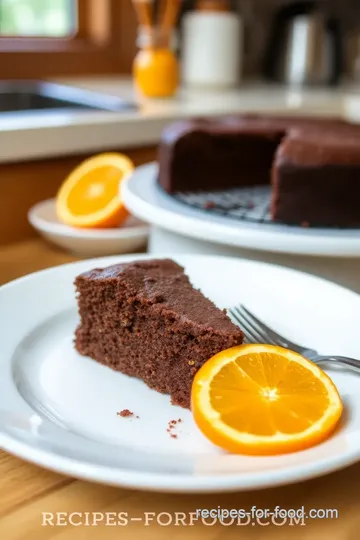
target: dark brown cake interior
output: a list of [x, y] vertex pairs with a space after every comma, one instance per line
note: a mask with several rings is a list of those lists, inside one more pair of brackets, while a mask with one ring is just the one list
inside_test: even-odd
[[96, 269], [79, 276], [75, 282], [78, 293], [78, 302], [81, 322], [76, 332], [75, 346], [79, 352], [128, 375], [141, 378], [151, 387], [160, 392], [171, 394], [172, 402], [189, 408], [191, 386], [194, 375], [201, 365], [217, 352], [242, 343], [243, 334], [224, 313], [192, 286], [182, 267], [170, 260], [146, 261], [113, 266], [105, 269]]
[[358, 210], [360, 191], [360, 126], [337, 118], [321, 118], [249, 115], [189, 120], [171, 125], [164, 132], [159, 151], [159, 183], [167, 193], [226, 190], [232, 188], [272, 184], [271, 198], [271, 216], [274, 221], [311, 226], [360, 227], [360, 214]]
[[184, 135], [176, 144], [173, 156], [171, 186], [171, 191], [180, 191], [226, 189], [239, 185], [262, 185], [270, 182], [270, 173], [275, 152], [284, 134], [281, 130], [273, 129], [259, 133], [255, 129], [239, 133], [235, 131], [231, 132], [218, 133], [216, 137], [209, 133], [199, 130]]
[[[302, 137], [306, 138], [308, 133], [315, 130], [321, 131], [320, 139], [329, 132], [351, 131], [360, 138], [360, 127], [336, 118], [318, 119], [309, 117], [283, 116], [262, 116], [254, 114], [226, 116], [208, 119], [194, 119], [175, 123], [165, 129], [159, 149], [159, 184], [168, 192], [203, 190], [207, 191], [267, 184], [271, 183], [271, 172], [276, 151], [282, 140], [294, 130], [301, 130]], [[312, 154], [317, 152], [314, 142], [307, 151]]]

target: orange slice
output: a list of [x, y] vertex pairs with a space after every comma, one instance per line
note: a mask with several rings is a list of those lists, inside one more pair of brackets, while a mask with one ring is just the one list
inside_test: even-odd
[[105, 153], [93, 157], [86, 160], [73, 170], [61, 186], [56, 199], [56, 208], [58, 219], [69, 226], [84, 228], [98, 228], [115, 227], [121, 224], [128, 215], [119, 194], [119, 189], [122, 179], [133, 171], [134, 166], [130, 159], [120, 153]]
[[259, 455], [279, 454], [304, 449], [316, 444], [325, 439], [334, 429], [341, 416], [343, 408], [340, 396], [332, 380], [318, 366], [292, 351], [279, 347], [255, 344], [238, 346], [218, 353], [202, 366], [195, 376], [192, 388], [192, 411], [196, 423], [205, 436], [215, 444], [226, 450], [236, 453]]

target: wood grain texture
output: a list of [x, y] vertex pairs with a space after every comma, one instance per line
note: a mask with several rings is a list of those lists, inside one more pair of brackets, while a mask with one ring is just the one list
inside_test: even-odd
[[33, 272], [54, 266], [71, 262], [78, 260], [76, 257], [40, 240], [36, 238], [35, 239], [22, 242], [7, 246], [3, 246], [0, 250], [0, 285]]
[[[290, 540], [358, 540], [360, 525], [360, 464], [321, 478], [295, 485], [260, 491], [241, 493], [209, 495], [191, 495], [157, 494], [107, 487], [65, 477], [27, 463], [0, 450], [0, 539], [9, 540], [116, 540], [120, 538], [127, 540], [188, 540]], [[284, 509], [298, 509], [304, 505], [306, 510], [323, 508], [338, 509], [339, 519], [327, 519], [307, 520], [303, 526], [280, 522], [242, 526], [207, 525], [195, 521], [192, 526], [162, 526], [154, 522], [144, 525], [145, 513], [154, 512], [165, 522], [169, 513], [174, 523], [176, 513], [185, 512], [186, 522], [190, 523], [189, 513], [202, 508], [244, 509], [249, 511], [253, 505], [260, 509], [272, 509], [278, 505]], [[0, 253], [0, 284], [36, 270], [72, 261], [74, 257], [52, 247], [37, 238], [20, 243], [3, 247]], [[84, 512], [122, 513], [129, 520], [126, 526], [104, 526], [103, 522], [96, 526], [42, 526], [42, 512]], [[130, 521], [138, 517], [143, 521]]]
[[0, 517], [15, 509], [19, 506], [40, 496], [43, 496], [53, 490], [69, 484], [73, 480], [45, 470], [17, 459], [0, 450]]
[[[29, 224], [27, 218], [28, 211], [35, 203], [55, 196], [61, 184], [66, 177], [81, 161], [90, 156], [86, 154], [69, 157], [12, 164], [0, 164], [0, 245], [20, 241], [27, 238], [34, 237], [36, 233]], [[154, 160], [156, 156], [156, 147], [151, 146], [146, 148], [119, 150], [124, 152], [138, 165]]]

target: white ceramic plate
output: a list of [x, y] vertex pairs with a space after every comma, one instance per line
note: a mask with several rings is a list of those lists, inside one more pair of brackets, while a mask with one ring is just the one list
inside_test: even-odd
[[129, 217], [122, 227], [110, 229], [80, 229], [66, 226], [59, 221], [56, 216], [55, 203], [55, 199], [49, 199], [41, 202], [37, 204], [29, 211], [28, 218], [33, 227], [45, 238], [51, 242], [74, 253], [85, 256], [103, 256], [134, 252], [145, 246], [148, 238], [149, 228], [145, 223], [132, 216]]
[[[169, 397], [151, 390], [142, 382], [113, 371], [77, 354], [73, 346], [73, 335], [78, 321], [73, 283], [75, 276], [88, 269], [145, 257], [135, 255], [83, 261], [36, 273], [6, 285], [0, 289], [0, 447], [20, 457], [45, 467], [73, 476], [114, 485], [155, 490], [187, 492], [210, 492], [253, 489], [299, 481], [344, 467], [360, 459], [360, 377], [344, 371], [329, 371], [341, 393], [346, 409], [340, 428], [327, 442], [308, 450], [279, 457], [248, 457], [228, 454], [217, 448], [205, 439], [194, 424], [190, 411], [170, 405]], [[280, 267], [230, 258], [199, 256], [175, 256], [175, 260], [184, 265], [194, 285], [200, 288], [222, 308], [241, 301], [266, 321], [292, 339], [323, 352], [359, 357], [360, 297], [354, 293], [323, 280]], [[170, 419], [182, 419], [175, 429], [178, 438], [171, 438], [166, 430]], [[132, 410], [140, 418], [122, 418], [116, 414], [124, 408]]]
[[147, 222], [167, 230], [196, 239], [226, 245], [271, 252], [308, 255], [339, 257], [360, 257], [360, 229], [315, 229], [278, 224], [254, 223], [243, 221], [236, 221], [220, 215], [211, 214], [186, 205], [169, 196], [158, 187], [157, 180], [157, 163], [151, 163], [137, 168], [121, 185], [121, 191], [124, 202], [132, 213]]

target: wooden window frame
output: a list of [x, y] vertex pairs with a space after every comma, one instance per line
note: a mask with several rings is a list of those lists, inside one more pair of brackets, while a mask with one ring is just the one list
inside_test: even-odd
[[131, 0], [78, 0], [78, 30], [76, 36], [67, 38], [0, 37], [0, 79], [22, 79], [52, 76], [98, 74], [115, 74], [129, 71], [135, 50], [136, 28], [136, 20]]

